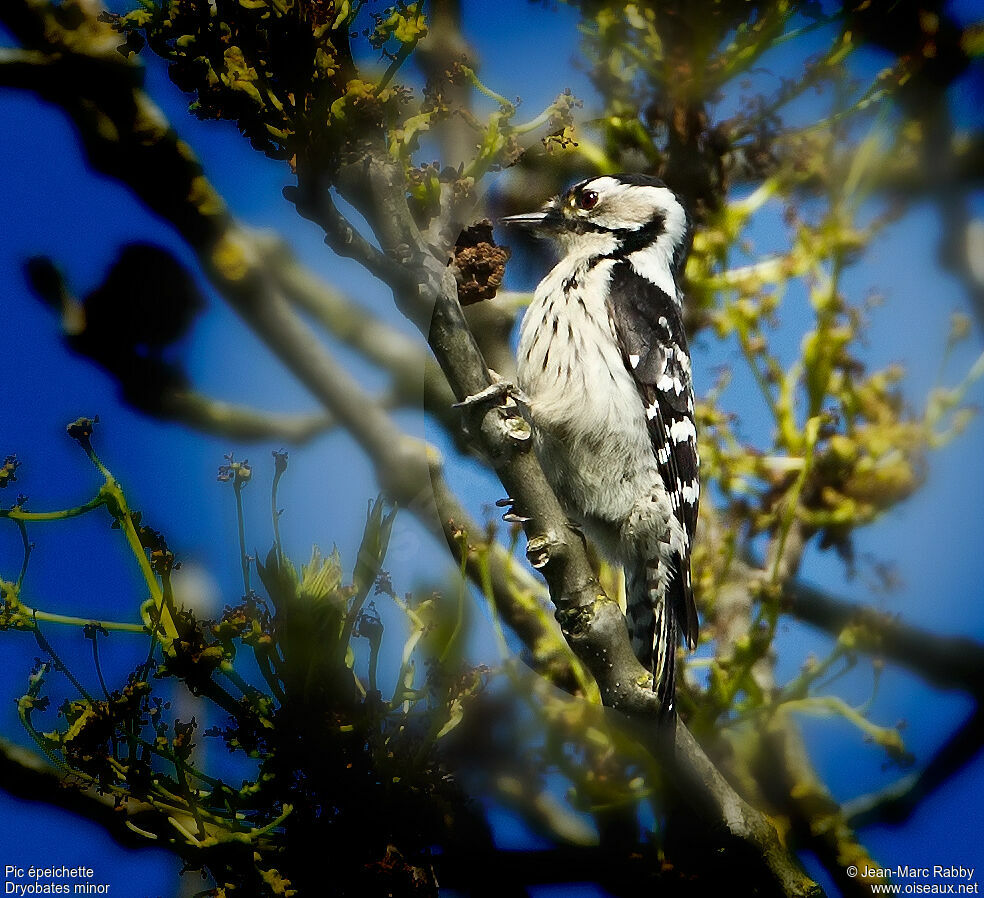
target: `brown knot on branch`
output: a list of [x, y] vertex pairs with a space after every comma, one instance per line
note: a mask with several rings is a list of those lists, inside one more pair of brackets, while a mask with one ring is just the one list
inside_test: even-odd
[[484, 219], [463, 230], [458, 238], [454, 250], [454, 268], [459, 300], [462, 306], [493, 298], [502, 284], [506, 263], [512, 252], [506, 247], [498, 246], [494, 243], [492, 221]]

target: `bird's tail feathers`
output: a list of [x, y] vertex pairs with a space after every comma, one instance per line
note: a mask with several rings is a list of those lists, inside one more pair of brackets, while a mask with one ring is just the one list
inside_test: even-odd
[[678, 597], [679, 603], [677, 610], [680, 625], [687, 647], [691, 652], [695, 650], [698, 644], [699, 628], [698, 614], [694, 597], [691, 579], [690, 563], [689, 558], [681, 561], [683, 583]]
[[671, 713], [675, 706], [675, 664], [677, 643], [679, 638], [674, 603], [665, 597], [655, 608], [653, 658], [654, 690], [657, 694], [660, 706], [664, 713]]
[[671, 593], [678, 584], [671, 582], [668, 590], [660, 562], [626, 566], [626, 599], [627, 617], [633, 649], [641, 663], [654, 674], [653, 688], [665, 713], [671, 712], [675, 705], [675, 671], [676, 651], [679, 635], [675, 605]]

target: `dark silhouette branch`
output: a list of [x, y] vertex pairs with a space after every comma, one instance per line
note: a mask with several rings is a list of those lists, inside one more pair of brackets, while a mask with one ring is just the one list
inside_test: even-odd
[[882, 791], [855, 799], [844, 806], [844, 813], [851, 825], [857, 828], [874, 825], [898, 825], [908, 820], [924, 800], [978, 757], [984, 744], [984, 709], [979, 704], [969, 717], [946, 741], [921, 770], [898, 781]]
[[146, 847], [156, 840], [166, 844], [174, 840], [175, 830], [168, 820], [168, 814], [145, 803], [131, 800], [117, 807], [113, 796], [66, 782], [64, 773], [33, 752], [0, 738], [0, 789], [18, 798], [50, 805], [80, 816], [100, 826], [119, 844], [127, 848]]
[[[154, 843], [131, 826], [166, 841], [172, 840], [174, 830], [165, 813], [133, 800], [115, 809], [113, 797], [66, 786], [60, 772], [31, 752], [0, 739], [0, 788], [17, 797], [58, 807], [82, 817], [104, 828], [117, 843], [127, 848], [146, 847]], [[537, 851], [482, 851], [483, 858], [495, 866], [497, 882], [533, 885], [611, 878], [613, 868], [623, 870], [622, 880], [629, 882], [651, 875], [645, 859], [640, 856], [627, 859], [621, 855], [617, 857], [597, 846], [581, 845], [568, 848], [555, 848]], [[436, 861], [440, 880], [447, 887], [468, 886], [474, 883], [476, 856], [455, 850], [442, 856]], [[684, 880], [684, 886], [693, 889], [692, 884]]]
[[833, 597], [826, 592], [799, 581], [794, 581], [785, 586], [784, 597], [785, 609], [797, 618], [837, 636], [846, 628], [852, 628], [855, 644], [859, 650], [883, 657], [917, 673], [928, 682], [942, 689], [956, 689], [969, 692], [980, 698], [984, 684], [984, 645], [964, 636], [941, 636], [903, 622], [893, 615]]

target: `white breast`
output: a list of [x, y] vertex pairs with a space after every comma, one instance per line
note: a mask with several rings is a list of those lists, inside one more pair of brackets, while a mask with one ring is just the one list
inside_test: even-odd
[[[610, 522], [625, 520], [638, 497], [662, 488], [648, 433], [644, 406], [633, 379], [625, 367], [604, 300], [614, 260], [604, 259], [593, 264], [568, 258], [557, 265], [539, 285], [521, 325], [517, 383], [530, 398], [530, 409], [535, 431], [534, 443], [547, 477], [573, 517], [588, 525], [593, 518]], [[597, 532], [592, 534], [604, 550], [611, 539]]]

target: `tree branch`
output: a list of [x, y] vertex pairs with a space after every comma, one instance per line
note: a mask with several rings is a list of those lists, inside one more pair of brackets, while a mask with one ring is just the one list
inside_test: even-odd
[[296, 445], [303, 443], [335, 426], [332, 417], [323, 413], [299, 414], [294, 415], [263, 411], [239, 404], [225, 402], [188, 389], [165, 390], [161, 397], [160, 414], [199, 431], [238, 441], [282, 440]]
[[970, 716], [933, 756], [923, 769], [917, 773], [903, 778], [883, 791], [855, 799], [844, 806], [844, 813], [852, 826], [859, 828], [872, 825], [899, 824], [909, 819], [921, 803], [925, 799], [977, 757], [984, 746], [984, 709], [979, 704]]
[[283, 242], [260, 235], [258, 239], [268, 268], [287, 298], [312, 317], [328, 332], [392, 375], [389, 399], [393, 404], [426, 409], [434, 414], [452, 437], [460, 436], [460, 418], [451, 407], [454, 399], [438, 367], [422, 345], [354, 303], [340, 292], [329, 287], [300, 264]]
[[[652, 684], [652, 675], [642, 667], [632, 651], [621, 610], [602, 590], [588, 561], [582, 536], [572, 530], [529, 445], [529, 427], [507, 398], [477, 405], [472, 428], [519, 514], [530, 519], [524, 525], [528, 541], [527, 557], [546, 579], [565, 638], [597, 682], [604, 703], [620, 711], [637, 724], [645, 744], [658, 751], [672, 772], [666, 780], [692, 813], [751, 852], [761, 866], [760, 873], [778, 895], [816, 895], [822, 893], [783, 849], [772, 826], [734, 791], [680, 721], [668, 734]], [[459, 306], [453, 273], [423, 243], [407, 205], [402, 171], [382, 147], [369, 145], [358, 163], [341, 170], [338, 181], [342, 193], [374, 227], [385, 254], [399, 250], [409, 255], [408, 269], [413, 275], [395, 289], [400, 308], [417, 310], [424, 297], [432, 307], [427, 339], [458, 400], [478, 394], [491, 384], [488, 370]], [[345, 235], [330, 220], [324, 224], [330, 245]]]
[[984, 645], [963, 636], [941, 636], [902, 622], [890, 614], [835, 598], [821, 590], [798, 581], [788, 583], [784, 593], [786, 610], [798, 618], [837, 636], [846, 628], [852, 628], [857, 648], [865, 652], [882, 656], [904, 667], [914, 670], [929, 682], [940, 688], [961, 690], [972, 693], [980, 700], [984, 693]]
[[767, 724], [762, 739], [763, 752], [759, 762], [763, 772], [758, 779], [765, 789], [770, 802], [789, 817], [800, 847], [815, 853], [844, 895], [870, 896], [872, 881], [862, 876], [850, 877], [845, 872], [852, 864], [861, 870], [878, 866], [858, 839], [844, 812], [817, 775], [811, 763], [798, 728], [793, 721], [791, 715], [780, 710]]
[[[99, 171], [125, 184], [140, 200], [171, 224], [189, 245], [215, 287], [298, 377], [354, 435], [376, 466], [381, 481], [439, 538], [452, 537], [458, 528], [477, 536], [485, 529], [472, 520], [442, 480], [437, 455], [399, 430], [384, 412], [329, 355], [288, 304], [281, 286], [265, 266], [262, 251], [250, 234], [233, 220], [188, 146], [182, 143], [158, 107], [136, 85], [138, 70], [114, 52], [120, 38], [110, 27], [99, 24], [94, 15], [85, 22], [97, 54], [112, 41], [113, 55], [93, 61], [84, 59], [88, 44], [75, 44], [72, 54], [55, 58], [46, 77], [22, 84], [62, 107], [76, 125], [90, 163]], [[496, 545], [490, 552], [470, 554], [467, 571], [478, 583], [484, 572], [479, 554], [487, 555], [494, 596], [499, 614], [531, 650], [533, 663], [573, 691], [580, 682], [567, 648], [535, 597], [541, 592], [533, 579], [517, 569], [508, 553]], [[18, 0], [0, 6], [0, 18], [26, 41], [67, 40], [43, 7], [35, 9], [33, 0]], [[399, 282], [406, 282], [406, 270], [389, 262], [353, 230], [352, 240], [369, 254]], [[115, 78], [91, 78], [93, 72], [111, 66], [119, 70]], [[452, 538], [447, 543], [455, 553], [459, 542]], [[435, 511], [435, 496], [440, 498], [440, 516]]]
[[174, 829], [169, 822], [167, 814], [147, 804], [130, 800], [117, 807], [113, 796], [67, 784], [61, 771], [50, 765], [38, 755], [0, 737], [0, 789], [18, 798], [44, 803], [78, 815], [102, 827], [119, 844], [127, 848], [146, 847], [151, 843], [146, 835], [138, 833], [138, 829], [166, 843], [173, 841]]
[[[331, 188], [319, 173], [298, 178], [298, 187], [285, 187], [283, 193], [285, 198], [294, 205], [301, 216], [320, 225], [326, 234], [325, 241], [336, 254], [356, 261], [372, 274], [395, 291], [406, 290], [412, 295], [409, 273], [399, 258], [390, 256], [373, 246], [343, 214], [338, 208], [331, 194]], [[420, 312], [420, 304], [415, 302], [409, 308]]]

